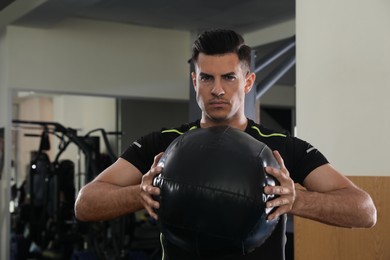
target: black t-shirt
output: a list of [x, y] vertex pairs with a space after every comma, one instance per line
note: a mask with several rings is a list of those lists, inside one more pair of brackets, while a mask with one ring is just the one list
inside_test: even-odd
[[[296, 182], [302, 184], [307, 175], [316, 168], [327, 163], [327, 159], [316, 149], [310, 144], [298, 138], [268, 129], [248, 119], [248, 124], [245, 132], [260, 141], [266, 144], [272, 150], [278, 150], [282, 157], [292, 179]], [[155, 155], [166, 150], [166, 149], [172, 141], [182, 134], [193, 129], [200, 128], [200, 120], [194, 122], [185, 124], [179, 127], [170, 129], [164, 128], [158, 132], [154, 132], [142, 137], [130, 145], [120, 157], [130, 162], [144, 174], [148, 172], [153, 162]], [[242, 259], [249, 260], [253, 259], [260, 260], [283, 260], [284, 256], [286, 216], [281, 216], [278, 224], [270, 237], [257, 249], [253, 252], [244, 256], [235, 256], [220, 258], [224, 260], [233, 260]], [[172, 244], [162, 237], [163, 255], [163, 260], [200, 259], [199, 257], [189, 255], [188, 253]]]

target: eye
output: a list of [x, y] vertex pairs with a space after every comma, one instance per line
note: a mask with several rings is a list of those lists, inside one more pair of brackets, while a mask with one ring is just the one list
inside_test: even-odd
[[224, 75], [223, 77], [225, 80], [232, 81], [236, 80], [236, 76], [234, 75]]
[[212, 80], [212, 77], [208, 75], [200, 75], [200, 81], [203, 81], [204, 82]]

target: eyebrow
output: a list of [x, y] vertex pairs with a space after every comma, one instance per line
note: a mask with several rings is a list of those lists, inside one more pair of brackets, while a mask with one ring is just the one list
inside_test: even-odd
[[213, 76], [206, 73], [202, 72], [201, 73], [200, 71], [199, 76], [204, 76], [211, 77]]
[[222, 76], [229, 76], [236, 75], [236, 73], [234, 72], [228, 72], [230, 73], [222, 74]]
[[[223, 77], [229, 76], [236, 75], [236, 73], [232, 72], [227, 73], [220, 75]], [[200, 72], [199, 75], [202, 76], [214, 77], [215, 76], [202, 72]]]

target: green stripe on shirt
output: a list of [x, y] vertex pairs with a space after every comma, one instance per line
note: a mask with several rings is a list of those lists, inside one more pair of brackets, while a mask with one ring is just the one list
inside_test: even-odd
[[[169, 130], [165, 130], [160, 133], [176, 133], [181, 135], [184, 133], [182, 132], [181, 132], [176, 129], [167, 129]], [[194, 126], [192, 127], [187, 131], [189, 131], [197, 128], [197, 126]]]
[[286, 137], [286, 135], [284, 134], [278, 133], [266, 134], [262, 133], [258, 127], [254, 126], [253, 126], [250, 128], [257, 130], [257, 132], [258, 132], [260, 136], [267, 138], [268, 137]]

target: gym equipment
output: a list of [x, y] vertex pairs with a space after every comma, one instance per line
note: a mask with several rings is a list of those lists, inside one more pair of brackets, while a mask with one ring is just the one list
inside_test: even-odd
[[[133, 214], [112, 220], [92, 223], [78, 222], [74, 217], [74, 206], [76, 194], [83, 184], [89, 182], [101, 171], [115, 161], [117, 157], [114, 153], [108, 141], [108, 135], [120, 135], [120, 132], [107, 132], [101, 128], [95, 129], [82, 136], [78, 135], [77, 130], [72, 128], [68, 128], [56, 122], [13, 120], [13, 124], [29, 129], [28, 125], [38, 125], [42, 131], [42, 135], [26, 134], [27, 137], [40, 137], [39, 150], [31, 152], [31, 159], [27, 181], [29, 200], [21, 200], [12, 215], [13, 248], [11, 253], [17, 260], [19, 255], [28, 255], [27, 258], [42, 259], [70, 259], [72, 254], [85, 251], [86, 249], [91, 250], [98, 259], [122, 259], [129, 249], [132, 242], [134, 219]], [[72, 143], [83, 153], [85, 173], [75, 173], [75, 163], [69, 160], [61, 160], [61, 156]], [[50, 149], [49, 135], [54, 135], [60, 140], [55, 157], [51, 162], [46, 152]], [[108, 154], [106, 156], [100, 153], [99, 136], [91, 136], [98, 131], [102, 137]], [[32, 244], [36, 248], [33, 253], [31, 249]]]
[[266, 219], [271, 210], [265, 207], [265, 203], [274, 197], [264, 193], [263, 188], [267, 185], [276, 186], [276, 180], [265, 172], [264, 167], [269, 166], [280, 168], [271, 151], [266, 145], [240, 130], [227, 126], [217, 126], [208, 128], [191, 130], [176, 138], [167, 149], [158, 164], [164, 169], [153, 181], [153, 185], [161, 189], [160, 195], [154, 198], [160, 202], [160, 208], [156, 210], [160, 229], [165, 238], [173, 244], [201, 257], [214, 257], [235, 254], [248, 254], [261, 245], [271, 234], [279, 220], [270, 221]]

